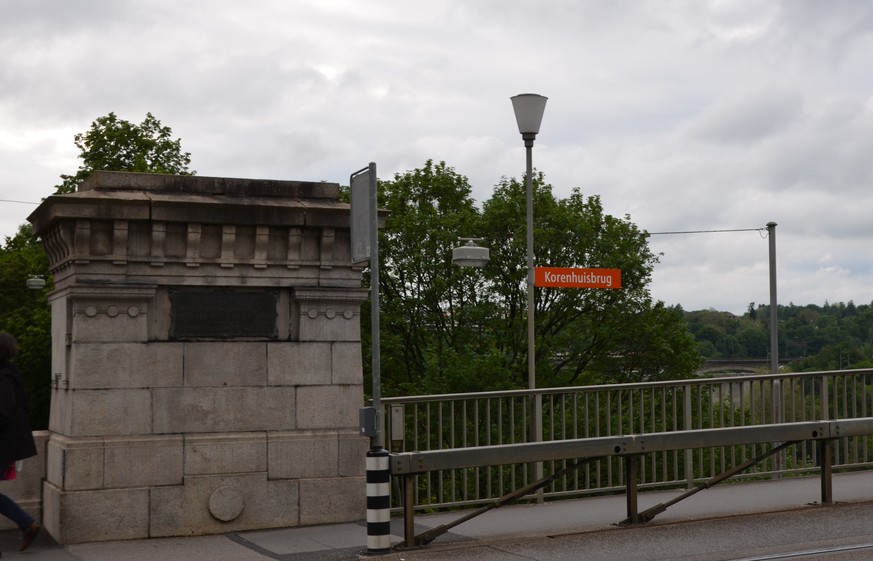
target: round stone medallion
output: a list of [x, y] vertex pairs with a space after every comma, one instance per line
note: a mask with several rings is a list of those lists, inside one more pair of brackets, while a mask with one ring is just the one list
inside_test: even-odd
[[225, 486], [218, 489], [210, 496], [209, 503], [209, 510], [213, 517], [223, 522], [229, 522], [235, 519], [241, 514], [244, 509], [244, 497], [241, 491], [233, 487]]

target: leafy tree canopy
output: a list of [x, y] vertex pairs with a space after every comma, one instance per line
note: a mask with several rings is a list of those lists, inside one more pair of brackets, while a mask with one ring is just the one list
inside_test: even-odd
[[[45, 296], [51, 289], [51, 279], [47, 276], [48, 264], [46, 255], [40, 243], [33, 234], [31, 225], [21, 225], [15, 237], [6, 237], [4, 245], [0, 249], [0, 330], [14, 335], [19, 344], [19, 354], [14, 362], [22, 373], [31, 408], [31, 422], [35, 429], [48, 428], [51, 361], [50, 310]], [[47, 279], [47, 287], [42, 290], [31, 290], [26, 287], [27, 278], [37, 275]]]
[[[503, 179], [480, 209], [475, 206], [467, 179], [442, 162], [427, 161], [423, 167], [379, 183], [379, 204], [390, 213], [380, 239], [382, 309], [381, 324], [383, 387], [388, 394], [434, 393], [522, 388], [527, 386], [526, 207], [524, 182], [514, 179]], [[657, 257], [648, 250], [647, 236], [628, 219], [605, 215], [599, 198], [575, 190], [565, 199], [557, 198], [541, 173], [534, 177], [535, 249], [538, 264], [560, 267], [621, 268], [622, 290], [536, 289], [536, 337], [537, 385], [541, 387], [573, 384], [689, 377], [699, 363], [699, 354], [680, 310], [652, 302], [647, 287]], [[490, 250], [491, 261], [481, 270], [459, 268], [451, 263], [452, 248], [459, 246], [459, 237], [479, 237]]]
[[[51, 318], [46, 296], [52, 288], [52, 279], [48, 267], [48, 260], [41, 244], [29, 224], [21, 225], [15, 237], [6, 237], [0, 252], [0, 329], [14, 335], [19, 342], [20, 353], [15, 362], [22, 372], [31, 402], [31, 424], [36, 429], [48, 428], [51, 370]], [[95, 170], [127, 171], [192, 175], [194, 171], [189, 171], [190, 155], [181, 151], [181, 140], [172, 138], [171, 128], [162, 125], [150, 112], [139, 126], [120, 119], [112, 112], [95, 120], [88, 131], [75, 135], [74, 142], [80, 150], [81, 165], [74, 175], [61, 175], [63, 182], [57, 186], [57, 194], [74, 192], [80, 183]], [[43, 290], [35, 291], [26, 288], [26, 280], [32, 274], [46, 279], [47, 286]]]
[[183, 175], [194, 175], [188, 168], [190, 161], [190, 154], [181, 150], [181, 139], [173, 139], [171, 127], [164, 126], [151, 113], [147, 113], [143, 122], [138, 125], [118, 118], [114, 112], [96, 119], [88, 131], [74, 135], [74, 143], [80, 150], [79, 158], [83, 161], [75, 175], [61, 175], [62, 183], [56, 187], [58, 194], [75, 192], [79, 184], [93, 172], [99, 170], [156, 173]]
[[[778, 356], [784, 368], [793, 371], [815, 371], [873, 367], [873, 304], [855, 305], [852, 301], [845, 303], [800, 306], [792, 304], [778, 306]], [[725, 360], [740, 359], [768, 359], [770, 355], [770, 306], [750, 304], [746, 313], [741, 316], [710, 310], [686, 312], [685, 317], [696, 340], [701, 353], [707, 359]]]

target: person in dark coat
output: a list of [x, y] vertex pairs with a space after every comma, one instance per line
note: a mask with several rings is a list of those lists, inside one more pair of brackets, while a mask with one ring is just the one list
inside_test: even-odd
[[[15, 473], [15, 462], [37, 455], [36, 446], [28, 419], [28, 409], [20, 372], [9, 362], [18, 352], [17, 342], [12, 336], [4, 332], [0, 332], [0, 478], [5, 478]], [[40, 522], [36, 521], [15, 502], [4, 494], [0, 494], [0, 513], [14, 522], [22, 532], [21, 552], [28, 548], [41, 528]]]

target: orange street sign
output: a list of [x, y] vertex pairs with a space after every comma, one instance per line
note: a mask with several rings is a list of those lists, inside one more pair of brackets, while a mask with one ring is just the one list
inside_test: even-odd
[[621, 288], [621, 269], [616, 269], [536, 267], [535, 272], [535, 286], [540, 287], [573, 288], [599, 288], [616, 289]]

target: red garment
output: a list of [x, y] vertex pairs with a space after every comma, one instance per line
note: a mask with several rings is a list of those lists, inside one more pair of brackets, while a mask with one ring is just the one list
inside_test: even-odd
[[4, 481], [9, 480], [14, 480], [17, 474], [15, 462], [11, 462], [8, 466], [6, 470], [0, 475], [0, 480]]

